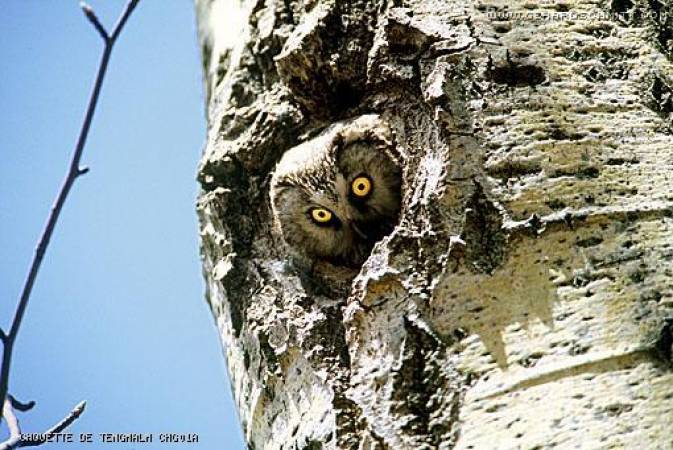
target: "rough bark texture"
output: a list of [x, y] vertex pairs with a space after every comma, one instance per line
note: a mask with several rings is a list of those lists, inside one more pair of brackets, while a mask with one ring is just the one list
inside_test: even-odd
[[[209, 136], [198, 174], [203, 189], [198, 202], [208, 299], [221, 333], [240, 418], [250, 449], [410, 449], [673, 448], [673, 371], [671, 361], [673, 334], [673, 194], [672, 190], [673, 32], [670, 0], [508, 2], [499, 0], [281, 1], [196, 0], [208, 103]], [[268, 194], [269, 175], [282, 154], [336, 121], [377, 112], [390, 123], [403, 164], [404, 195], [400, 224], [376, 246], [363, 268], [352, 271], [320, 263], [310, 274], [287, 265], [286, 249], [272, 227]]]

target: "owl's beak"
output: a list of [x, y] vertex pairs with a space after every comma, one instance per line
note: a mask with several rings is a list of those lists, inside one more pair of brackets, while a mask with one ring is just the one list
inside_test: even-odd
[[350, 225], [351, 229], [360, 237], [365, 240], [369, 238], [368, 237], [358, 226], [355, 222], [351, 222]]

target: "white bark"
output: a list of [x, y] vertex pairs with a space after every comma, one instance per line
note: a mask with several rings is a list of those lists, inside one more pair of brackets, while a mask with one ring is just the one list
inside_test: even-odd
[[[671, 113], [673, 109], [670, 23], [650, 13], [669, 11], [668, 3], [614, 1], [609, 5], [586, 0], [542, 3], [461, 0], [453, 1], [252, 1], [196, 0], [208, 103], [209, 137], [198, 175], [203, 188], [198, 204], [208, 298], [222, 336], [239, 415], [251, 449], [340, 449], [673, 448], [672, 290], [673, 221]], [[287, 266], [284, 247], [272, 230], [268, 194], [269, 175], [282, 153], [336, 120], [376, 111], [392, 125], [404, 164], [404, 202], [399, 226], [375, 248], [362, 270], [351, 272], [322, 264], [310, 275]], [[615, 18], [607, 13], [639, 13]]]

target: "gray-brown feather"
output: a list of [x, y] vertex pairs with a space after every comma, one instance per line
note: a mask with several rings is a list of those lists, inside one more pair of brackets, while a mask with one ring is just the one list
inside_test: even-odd
[[[272, 178], [270, 196], [275, 221], [285, 242], [299, 255], [313, 259], [324, 259], [337, 264], [357, 265], [365, 261], [374, 243], [390, 232], [396, 223], [400, 205], [401, 173], [389, 150], [390, 143], [386, 138], [387, 129], [382, 128], [373, 132], [370, 128], [382, 126], [377, 116], [363, 116], [351, 121], [335, 124], [317, 137], [287, 151], [278, 164]], [[358, 200], [352, 195], [351, 184], [354, 178], [363, 174], [372, 180], [372, 191], [366, 199]], [[311, 217], [311, 209], [316, 207], [325, 208], [334, 214], [335, 220], [328, 226], [317, 224]]]

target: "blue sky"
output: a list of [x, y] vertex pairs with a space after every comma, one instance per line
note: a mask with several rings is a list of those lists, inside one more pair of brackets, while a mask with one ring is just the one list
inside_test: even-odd
[[[217, 331], [206, 304], [198, 254], [198, 232], [194, 204], [198, 188], [194, 175], [205, 137], [203, 97], [192, 0], [142, 0], [116, 45], [83, 159], [91, 171], [78, 180], [68, 200], [37, 281], [16, 347], [10, 391], [21, 399], [38, 401], [35, 410], [19, 416], [24, 433], [44, 431], [81, 400], [88, 400], [87, 412], [69, 430], [75, 433], [168, 432], [199, 433], [200, 442], [193, 449], [244, 449], [231, 397]], [[83, 16], [76, 1], [3, 0], [0, 22], [0, 327], [8, 329], [33, 250], [65, 172], [75, 142], [102, 47], [101, 39]], [[91, 0], [91, 4], [109, 29], [124, 5], [125, 0]], [[42, 448], [166, 448], [161, 445], [96, 444], [49, 445]]]

